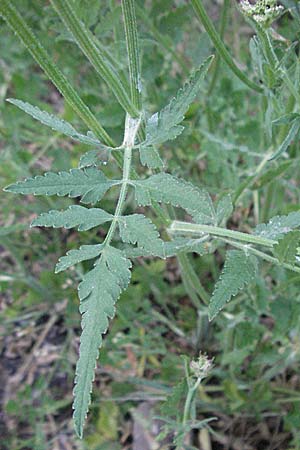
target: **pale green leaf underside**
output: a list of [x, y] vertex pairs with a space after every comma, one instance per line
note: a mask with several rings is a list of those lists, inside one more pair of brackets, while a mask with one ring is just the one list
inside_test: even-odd
[[81, 169], [84, 168], [92, 166], [97, 166], [101, 164], [107, 164], [112, 149], [108, 147], [104, 149], [96, 149], [88, 151], [88, 152], [81, 156], [78, 167]]
[[89, 145], [105, 146], [89, 132], [86, 136], [77, 132], [73, 126], [69, 123], [64, 120], [57, 117], [47, 112], [41, 110], [37, 107], [30, 104], [17, 99], [7, 99], [8, 102], [16, 106], [32, 117], [53, 130], [68, 136], [73, 139]]
[[78, 227], [78, 231], [85, 231], [112, 220], [114, 216], [99, 208], [87, 208], [77, 205], [72, 205], [65, 211], [52, 210], [46, 213], [43, 213], [33, 220], [31, 224], [32, 227], [38, 226], [58, 228], [63, 227], [68, 229]]
[[247, 255], [245, 252], [237, 250], [231, 250], [226, 253], [226, 258], [222, 273], [215, 287], [209, 306], [209, 319], [211, 320], [216, 317], [221, 310], [231, 298], [237, 295], [239, 291], [252, 281], [255, 277], [257, 272], [257, 258], [252, 255]]
[[109, 188], [120, 183], [118, 180], [110, 180], [99, 170], [93, 167], [84, 170], [76, 169], [72, 169], [67, 172], [54, 173], [50, 172], [46, 173], [42, 176], [37, 176], [33, 178], [29, 178], [10, 185], [5, 188], [5, 191], [22, 194], [43, 195], [53, 195], [75, 197], [82, 197], [81, 201], [84, 203], [95, 203], [100, 200]]
[[95, 258], [100, 255], [103, 248], [103, 244], [99, 244], [95, 245], [84, 245], [77, 249], [73, 249], [67, 252], [65, 256], [60, 257], [57, 264], [55, 269], [55, 273], [58, 273], [69, 268], [70, 267], [83, 261]]
[[145, 249], [148, 254], [159, 256], [163, 256], [163, 241], [160, 239], [159, 234], [154, 224], [147, 218], [141, 214], [135, 214], [127, 216], [123, 216], [119, 218], [118, 223], [120, 232], [120, 236], [123, 242], [127, 243], [136, 244], [140, 248]]
[[216, 210], [217, 222], [219, 224], [221, 224], [228, 219], [231, 215], [233, 211], [233, 206], [232, 202], [231, 197], [228, 193], [220, 199], [217, 204]]
[[123, 290], [128, 286], [130, 279], [130, 272], [131, 264], [129, 260], [125, 258], [122, 252], [109, 246], [102, 254], [99, 261], [93, 269], [85, 275], [78, 289], [80, 301], [80, 311], [82, 315], [82, 333], [80, 343], [80, 353], [78, 362], [77, 362], [73, 403], [75, 428], [79, 437], [82, 437], [83, 431], [83, 426], [88, 410], [91, 398], [92, 385], [94, 378], [94, 372], [99, 352], [99, 348], [102, 343], [102, 334], [106, 333], [108, 326], [108, 319], [113, 317], [115, 313], [115, 304]]
[[276, 239], [285, 234], [288, 233], [294, 229], [300, 227], [300, 211], [296, 211], [284, 216], [276, 216], [271, 219], [267, 224], [259, 224], [255, 229], [255, 234], [265, 238]]
[[162, 159], [161, 159], [157, 150], [154, 146], [145, 146], [141, 145], [139, 148], [139, 152], [140, 156], [141, 164], [148, 167], [153, 169], [158, 168], [162, 168], [164, 164], [163, 163]]
[[293, 121], [289, 130], [286, 136], [281, 144], [277, 150], [270, 158], [270, 160], [275, 160], [285, 152], [297, 136], [299, 132], [300, 128], [300, 119], [298, 118]]
[[165, 203], [169, 203], [176, 207], [180, 207], [186, 210], [193, 218], [197, 222], [204, 224], [215, 224], [216, 220], [215, 211], [210, 197], [206, 190], [197, 188], [190, 183], [166, 173], [160, 173], [143, 180], [134, 181], [131, 183], [135, 186], [136, 192], [136, 200], [139, 205], [150, 205], [152, 200]]
[[160, 144], [168, 140], [176, 138], [183, 130], [185, 128], [178, 124], [183, 121], [184, 116], [190, 105], [195, 99], [198, 93], [204, 78], [209, 68], [213, 58], [211, 55], [203, 63], [191, 76], [177, 94], [164, 109], [150, 117], [146, 125], [146, 136], [145, 145]]
[[296, 257], [298, 253], [298, 249], [300, 242], [300, 230], [295, 230], [290, 232], [280, 239], [278, 243], [274, 247], [274, 253], [275, 255], [281, 263], [286, 262], [286, 263], [295, 264], [296, 262]]

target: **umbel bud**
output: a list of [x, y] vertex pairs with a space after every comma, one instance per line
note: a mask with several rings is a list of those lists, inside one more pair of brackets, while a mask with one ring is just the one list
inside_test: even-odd
[[200, 354], [197, 360], [192, 360], [190, 363], [190, 369], [193, 376], [200, 379], [207, 377], [213, 365], [213, 360], [209, 359], [206, 354]]
[[240, 5], [241, 10], [244, 15], [251, 18], [256, 22], [265, 28], [268, 28], [272, 23], [275, 20], [283, 13], [284, 7], [280, 5], [277, 5], [277, 0], [258, 0], [251, 4], [249, 0], [241, 0]]

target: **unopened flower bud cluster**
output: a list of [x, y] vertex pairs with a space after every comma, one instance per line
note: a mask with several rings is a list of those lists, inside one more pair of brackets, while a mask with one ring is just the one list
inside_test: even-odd
[[250, 3], [249, 0], [242, 0], [240, 4], [241, 11], [247, 16], [252, 18], [256, 22], [264, 27], [268, 27], [275, 20], [280, 16], [284, 8], [283, 6], [277, 4], [277, 0], [257, 0], [254, 5]]

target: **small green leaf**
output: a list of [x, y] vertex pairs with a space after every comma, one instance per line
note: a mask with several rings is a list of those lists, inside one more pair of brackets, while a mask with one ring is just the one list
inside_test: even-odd
[[197, 70], [193, 73], [189, 79], [165, 108], [159, 112], [151, 116], [147, 122], [146, 127], [146, 139], [144, 145], [147, 146], [160, 144], [168, 140], [174, 139], [183, 132], [184, 127], [179, 125], [183, 121], [184, 116], [190, 105], [195, 99], [198, 94], [204, 78], [213, 60], [213, 56], [210, 56], [205, 60]]
[[259, 236], [271, 239], [276, 239], [283, 235], [288, 233], [294, 229], [300, 227], [300, 211], [296, 211], [284, 216], [275, 216], [266, 224], [260, 224], [255, 228], [254, 233]]
[[80, 169], [92, 166], [97, 166], [101, 164], [105, 165], [108, 161], [110, 156], [111, 150], [111, 148], [107, 147], [103, 148], [93, 149], [81, 156], [79, 163], [79, 167]]
[[113, 319], [115, 312], [115, 304], [119, 297], [122, 291], [126, 289], [130, 280], [130, 272], [131, 264], [129, 260], [125, 258], [122, 252], [109, 246], [102, 254], [99, 260], [93, 269], [85, 275], [78, 289], [80, 301], [80, 311], [82, 315], [82, 333], [80, 343], [79, 359], [76, 368], [76, 372], [74, 394], [74, 404], [73, 402], [75, 429], [80, 438], [83, 434], [83, 427], [90, 403], [92, 386], [95, 368], [99, 352], [99, 348], [102, 344], [102, 334], [106, 333], [109, 324], [108, 319]]
[[300, 119], [298, 118], [293, 121], [289, 130], [285, 138], [276, 152], [271, 156], [269, 160], [274, 160], [276, 159], [280, 156], [286, 151], [293, 141], [297, 136], [300, 129]]
[[126, 243], [137, 244], [138, 247], [143, 249], [149, 254], [159, 256], [163, 256], [163, 241], [160, 239], [159, 234], [154, 224], [147, 218], [141, 214], [132, 214], [134, 215], [124, 216], [120, 217], [118, 221], [121, 239]]
[[176, 207], [180, 207], [184, 209], [193, 217], [196, 222], [204, 224], [215, 224], [216, 220], [215, 210], [210, 197], [206, 190], [197, 187], [183, 180], [166, 173], [160, 173], [143, 180], [138, 180], [130, 182], [135, 186], [136, 192], [136, 200], [138, 204], [145, 205], [151, 205], [151, 199], [160, 202], [169, 203]]
[[60, 257], [55, 269], [55, 274], [65, 270], [74, 265], [87, 260], [95, 258], [100, 255], [103, 248], [103, 244], [96, 245], [84, 245], [77, 249], [69, 250], [65, 256]]
[[253, 281], [256, 275], [258, 266], [257, 262], [257, 258], [252, 255], [247, 255], [245, 252], [236, 250], [231, 250], [226, 253], [226, 258], [222, 273], [215, 287], [209, 306], [209, 318], [210, 320], [214, 319], [228, 301], [229, 302], [232, 297], [236, 296], [240, 290]]
[[220, 224], [227, 220], [231, 215], [233, 211], [233, 206], [232, 202], [231, 197], [229, 194], [225, 194], [227, 195], [222, 196], [218, 202], [217, 204], [216, 213], [217, 219], [217, 223]]
[[90, 208], [90, 209], [77, 205], [72, 205], [67, 210], [63, 211], [52, 210], [46, 213], [43, 213], [33, 220], [31, 224], [32, 227], [38, 226], [58, 228], [63, 227], [67, 229], [77, 227], [79, 231], [85, 231], [112, 220], [114, 216], [99, 208]]
[[274, 246], [274, 254], [282, 264], [284, 262], [292, 264], [296, 264], [296, 257], [298, 252], [298, 248], [300, 243], [300, 230], [294, 230], [285, 235], [284, 237], [279, 240], [279, 243]]
[[17, 99], [7, 99], [8, 102], [16, 106], [32, 117], [53, 130], [70, 137], [73, 139], [89, 145], [99, 145], [105, 147], [97, 138], [90, 133], [86, 135], [77, 132], [72, 125], [64, 120], [57, 117], [47, 112], [41, 110], [37, 107], [30, 104]]
[[95, 203], [100, 200], [109, 188], [120, 183], [118, 180], [110, 180], [99, 170], [93, 167], [84, 170], [76, 169], [72, 169], [68, 172], [64, 172], [54, 173], [50, 172], [46, 173], [42, 176], [38, 176], [21, 181], [10, 185], [5, 188], [5, 191], [14, 193], [39, 195], [53, 195], [75, 197], [82, 196], [82, 203]]
[[154, 146], [145, 146], [141, 145], [139, 148], [140, 159], [142, 164], [143, 165], [153, 169], [158, 168], [160, 169], [163, 168], [163, 162], [161, 159], [157, 150]]

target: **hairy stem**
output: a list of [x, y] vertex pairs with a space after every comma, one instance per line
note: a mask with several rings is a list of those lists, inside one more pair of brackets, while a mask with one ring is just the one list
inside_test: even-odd
[[62, 73], [55, 65], [44, 48], [38, 40], [32, 31], [15, 8], [10, 0], [0, 0], [0, 14], [16, 34], [48, 77], [53, 83], [71, 107], [87, 126], [101, 141], [110, 146], [114, 145], [113, 141], [92, 113], [86, 104], [82, 100], [69, 82]]
[[214, 236], [231, 238], [240, 241], [246, 242], [252, 244], [260, 245], [272, 248], [278, 241], [266, 238], [237, 231], [235, 231], [209, 225], [203, 225], [184, 222], [174, 221], [171, 225], [169, 229], [170, 233], [178, 232], [186, 234], [190, 234], [200, 236], [204, 234], [209, 234]]
[[202, 23], [205, 29], [213, 43], [220, 56], [232, 71], [245, 85], [259, 93], [263, 92], [262, 88], [251, 80], [238, 68], [217, 32], [212, 22], [208, 16], [201, 0], [191, 0], [192, 5], [195, 11], [197, 16]]

